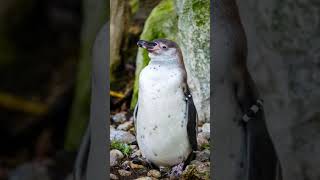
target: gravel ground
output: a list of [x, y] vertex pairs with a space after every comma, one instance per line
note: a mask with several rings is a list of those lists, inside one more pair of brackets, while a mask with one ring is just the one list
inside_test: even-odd
[[[146, 162], [142, 161], [138, 161], [135, 159], [142, 159], [141, 153], [137, 145], [135, 135], [133, 121], [132, 117], [128, 116], [126, 112], [120, 112], [111, 116], [110, 135], [111, 146], [110, 151], [110, 179], [137, 179], [142, 180], [165, 179], [170, 179], [166, 172], [170, 172], [172, 170], [169, 168], [165, 170], [154, 169], [150, 168]], [[210, 123], [206, 123], [198, 126], [198, 152], [196, 152], [196, 157], [186, 168], [178, 179], [188, 179], [192, 180], [201, 179], [210, 179], [210, 151], [209, 147], [210, 139]]]

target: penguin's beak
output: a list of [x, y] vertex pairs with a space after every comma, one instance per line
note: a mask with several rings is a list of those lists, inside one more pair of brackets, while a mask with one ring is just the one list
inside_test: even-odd
[[138, 46], [142, 48], [145, 48], [147, 51], [152, 52], [158, 49], [158, 44], [154, 42], [150, 42], [142, 40], [139, 40], [137, 43]]

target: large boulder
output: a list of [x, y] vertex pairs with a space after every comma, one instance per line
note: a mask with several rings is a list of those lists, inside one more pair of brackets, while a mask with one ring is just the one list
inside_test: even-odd
[[[145, 23], [143, 32], [140, 36], [140, 39], [147, 40], [153, 40], [159, 38], [165, 38], [173, 40], [176, 40], [177, 30], [177, 17], [174, 6], [174, 2], [171, 0], [163, 0], [154, 8], [147, 19]], [[139, 75], [141, 71], [149, 62], [149, 58], [146, 51], [140, 48], [139, 48], [136, 61], [136, 70], [135, 77], [134, 90], [133, 97], [131, 103], [131, 108], [135, 107], [138, 97], [138, 87]]]
[[[200, 121], [209, 121], [210, 111], [210, 104], [209, 100], [210, 96], [210, 34], [210, 0], [177, 0], [174, 2], [171, 0], [163, 0], [151, 13], [145, 24], [143, 32], [140, 37], [140, 39], [151, 40], [158, 38], [165, 38], [177, 41], [180, 46], [181, 47], [188, 75], [188, 83], [191, 89], [196, 107], [198, 111]], [[149, 60], [146, 50], [138, 49], [137, 61], [136, 76], [133, 99], [131, 105], [132, 109], [136, 103], [138, 95], [138, 86], [139, 74], [144, 67], [148, 64]]]
[[210, 0], [176, 0], [176, 8], [179, 19], [178, 22], [178, 43], [181, 47], [184, 58], [186, 68], [188, 76], [188, 83], [193, 95], [194, 99], [195, 105], [198, 111], [199, 120], [203, 122], [209, 122], [210, 114]]
[[272, 137], [282, 165], [284, 180], [294, 180], [307, 179], [312, 180], [319, 179], [320, 173], [318, 170], [320, 165], [320, 156], [316, 153], [320, 151], [320, 112], [319, 108], [320, 104], [320, 57], [320, 40], [319, 35], [320, 29], [319, 22], [320, 14], [318, 1], [313, 0], [305, 1], [279, 0], [261, 1], [253, 0], [243, 1], [237, 0], [248, 41], [248, 64], [249, 68], [265, 102], [264, 105], [267, 124]]

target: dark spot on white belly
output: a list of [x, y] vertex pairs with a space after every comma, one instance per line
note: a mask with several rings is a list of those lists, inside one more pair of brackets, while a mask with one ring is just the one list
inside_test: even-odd
[[154, 130], [156, 130], [158, 128], [156, 124], [153, 129]]
[[169, 118], [172, 116], [169, 114], [168, 117]]

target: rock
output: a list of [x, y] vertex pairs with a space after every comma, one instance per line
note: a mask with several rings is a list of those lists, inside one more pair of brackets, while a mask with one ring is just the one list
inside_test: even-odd
[[127, 121], [121, 124], [117, 127], [118, 130], [122, 130], [126, 131], [130, 129], [132, 126], [133, 128], [133, 121]]
[[111, 167], [117, 165], [118, 163], [124, 156], [122, 152], [118, 150], [114, 149], [110, 151], [110, 165]]
[[118, 113], [112, 116], [111, 118], [113, 122], [118, 123], [122, 123], [126, 121], [126, 113], [125, 112], [122, 112]]
[[204, 134], [199, 133], [197, 138], [198, 146], [199, 149], [203, 149], [201, 148], [207, 145], [209, 145], [209, 141], [202, 135]]
[[200, 132], [202, 133], [198, 133], [198, 137], [201, 138], [203, 138], [207, 140], [210, 140], [210, 133], [206, 132]]
[[122, 169], [129, 170], [130, 170], [130, 161], [126, 160], [128, 161], [124, 161], [121, 165]]
[[140, 177], [138, 178], [134, 180], [154, 180], [154, 178], [148, 177]]
[[138, 148], [138, 146], [136, 145], [130, 145], [130, 148], [134, 150], [137, 150]]
[[188, 84], [192, 92], [193, 97], [195, 105], [198, 111], [199, 119], [199, 123], [209, 122], [210, 118], [210, 0], [175, 0], [176, 8], [178, 16], [178, 44], [180, 45], [184, 58], [186, 68], [188, 76]]
[[204, 162], [202, 161], [209, 161], [210, 157], [210, 150], [206, 149], [202, 151], [196, 153], [196, 160]]
[[155, 169], [151, 170], [147, 173], [147, 177], [148, 176], [156, 178], [160, 178], [161, 177], [161, 173], [157, 170], [153, 170]]
[[118, 180], [119, 178], [114, 174], [110, 173], [110, 179], [114, 180]]
[[[210, 178], [210, 162], [205, 162], [193, 161], [193, 164], [188, 165], [183, 172], [182, 177], [185, 179], [200, 179], [209, 180]], [[194, 163], [195, 162], [197, 163]]]
[[209, 133], [210, 135], [210, 123], [204, 123], [202, 126], [202, 132]]
[[142, 155], [140, 150], [136, 150], [131, 154], [130, 158], [142, 157], [140, 156]]
[[[154, 8], [145, 22], [144, 28], [142, 33], [139, 39], [148, 40], [153, 40], [159, 38], [165, 38], [173, 40], [176, 40], [176, 36], [178, 28], [177, 27], [177, 15], [175, 11], [174, 2], [171, 0], [163, 0]], [[135, 107], [137, 101], [138, 95], [139, 75], [141, 71], [148, 63], [150, 59], [149, 58], [146, 51], [139, 47], [136, 62], [136, 68], [133, 97], [131, 103], [131, 110]]]
[[146, 168], [142, 165], [136, 164], [130, 161], [130, 163], [129, 164], [132, 169], [139, 169]]
[[122, 176], [130, 176], [132, 173], [130, 171], [124, 170], [118, 170], [119, 175]]
[[110, 141], [114, 140], [124, 143], [129, 144], [135, 141], [136, 141], [135, 135], [134, 137], [131, 133], [130, 133], [126, 131], [118, 130], [114, 130], [110, 131]]

